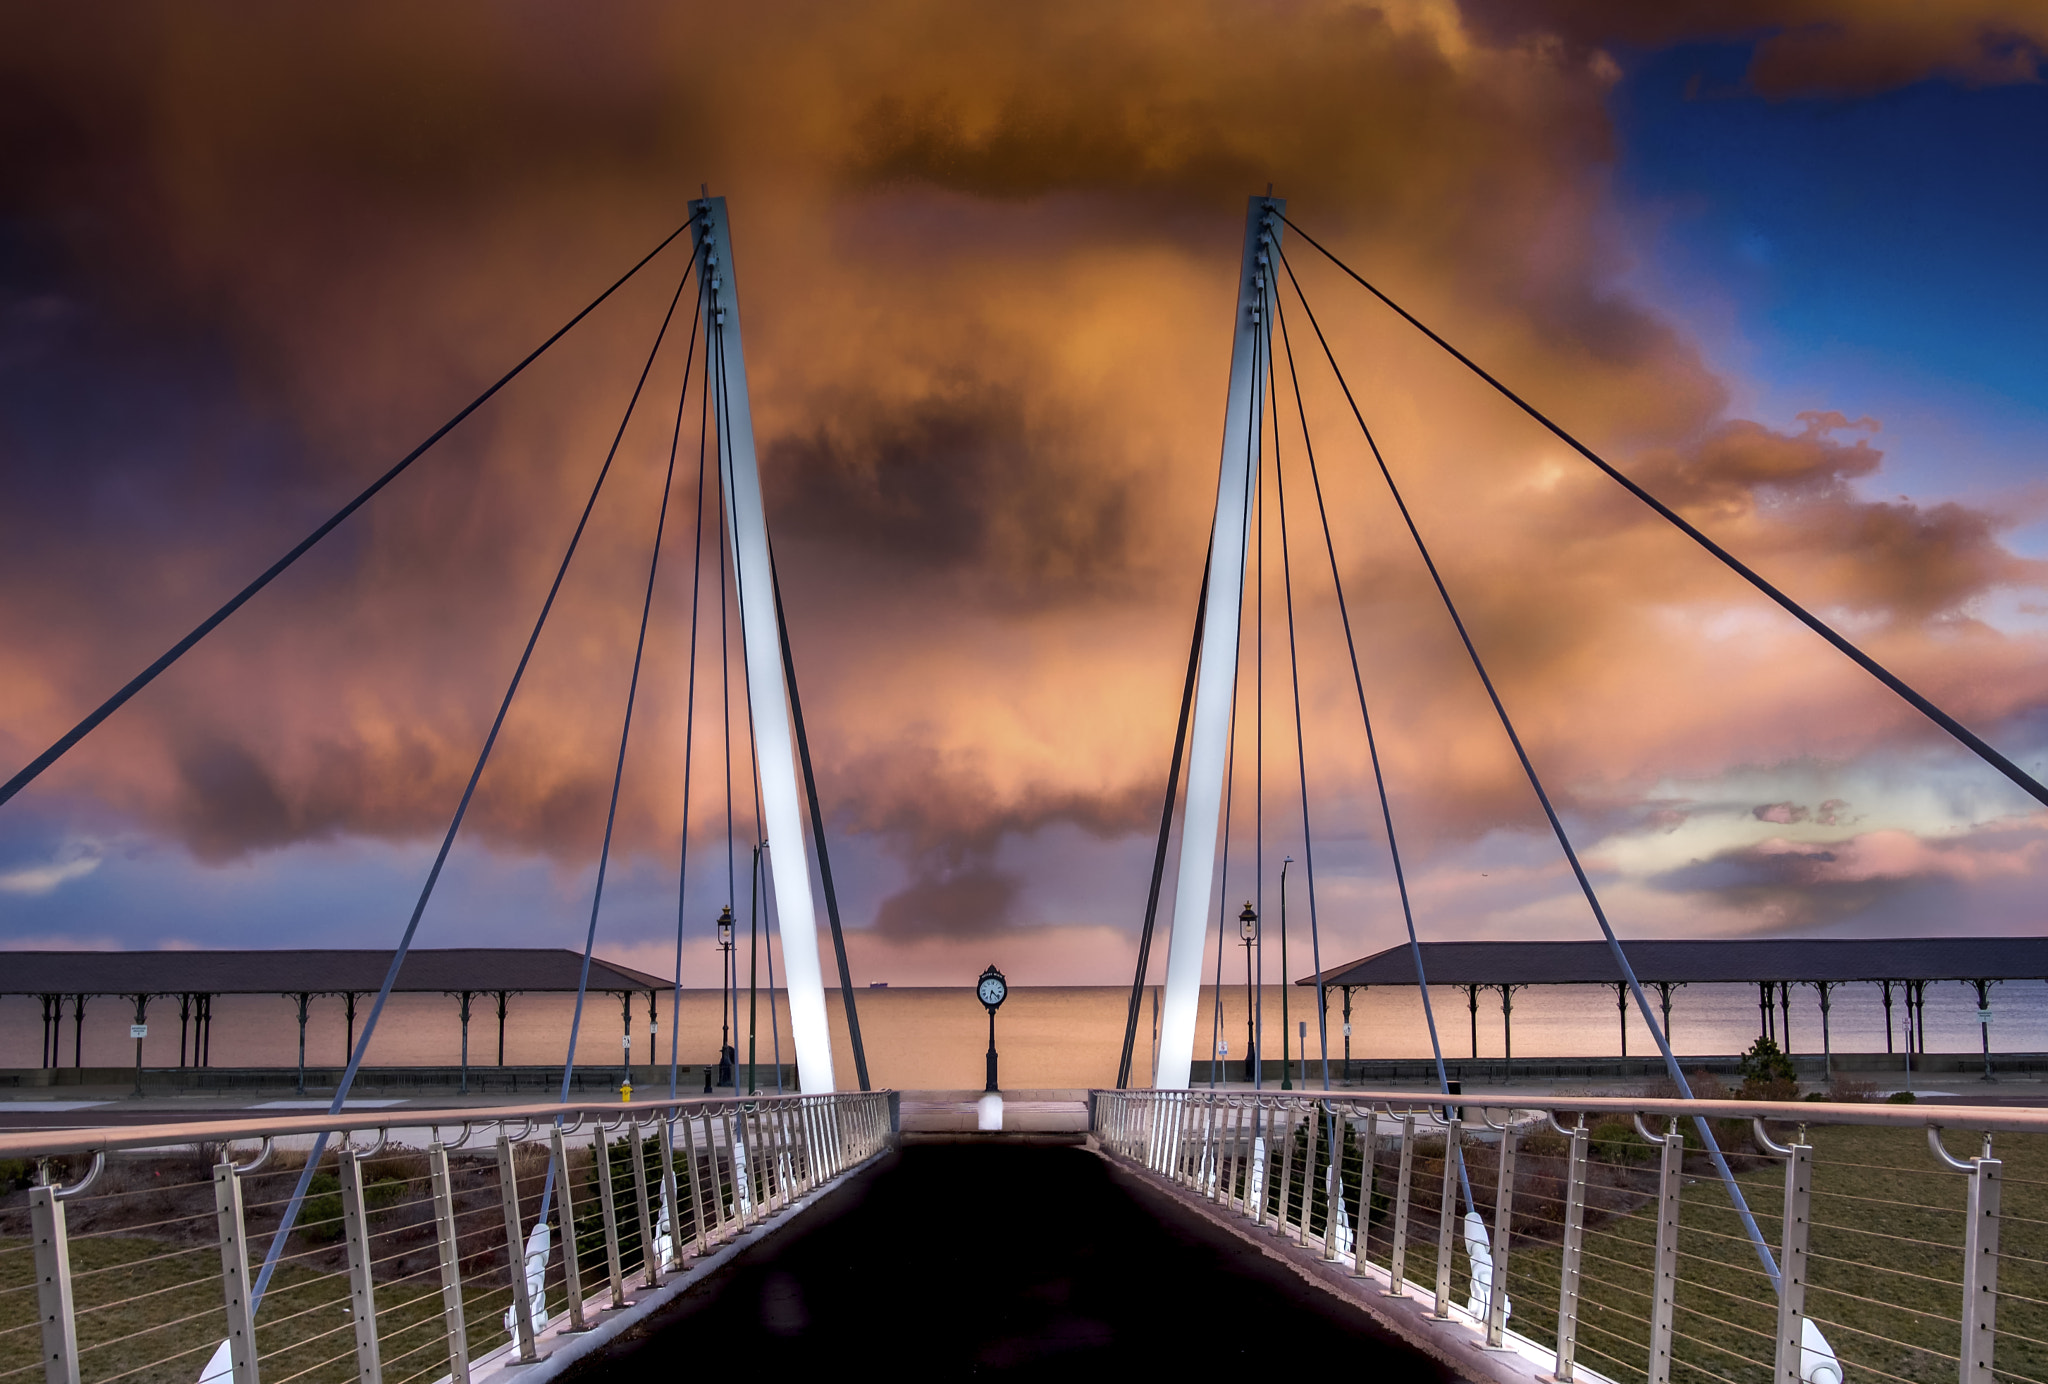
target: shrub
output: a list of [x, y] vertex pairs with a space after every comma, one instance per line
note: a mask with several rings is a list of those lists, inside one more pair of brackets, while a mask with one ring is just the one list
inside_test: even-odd
[[1844, 1103], [1861, 1103], [1869, 1101], [1874, 1097], [1875, 1089], [1872, 1082], [1848, 1077], [1837, 1076], [1833, 1081], [1828, 1098], [1833, 1101]]
[[308, 1193], [302, 1205], [297, 1228], [306, 1239], [318, 1242], [331, 1242], [340, 1238], [344, 1232], [339, 1178], [330, 1173], [316, 1173], [308, 1185]]
[[1589, 1135], [1590, 1150], [1593, 1156], [1612, 1163], [1636, 1163], [1645, 1161], [1652, 1156], [1652, 1147], [1638, 1136], [1631, 1121], [1617, 1118], [1603, 1121], [1593, 1127]]
[[1740, 1060], [1739, 1069], [1743, 1078], [1741, 1087], [1735, 1094], [1737, 1099], [1786, 1101], [1798, 1099], [1795, 1067], [1790, 1057], [1783, 1053], [1771, 1039], [1761, 1036]]
[[1917, 1097], [1913, 1091], [1901, 1090], [1893, 1093], [1885, 1098], [1886, 1103], [1913, 1104], [1917, 1102]]

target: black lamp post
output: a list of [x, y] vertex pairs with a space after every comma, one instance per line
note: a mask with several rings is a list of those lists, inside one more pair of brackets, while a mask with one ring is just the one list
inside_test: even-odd
[[1283, 1037], [1283, 1061], [1281, 1090], [1294, 1089], [1290, 1072], [1288, 994], [1286, 884], [1287, 870], [1293, 861], [1292, 856], [1285, 856], [1280, 874], [1280, 955], [1282, 979], [1281, 1008], [1281, 1025]]
[[730, 1025], [733, 996], [732, 973], [735, 926], [731, 905], [723, 908], [716, 925], [717, 940], [722, 953], [721, 996], [721, 1036], [718, 1057], [720, 1084], [726, 1084], [727, 1055], [730, 1050]]
[[1258, 916], [1248, 900], [1239, 917], [1241, 939], [1246, 953], [1247, 1020], [1246, 1071], [1247, 1080], [1255, 1080], [1257, 1058], [1253, 995], [1252, 951], [1257, 938]]
[[992, 963], [977, 980], [977, 996], [987, 1009], [989, 1022], [989, 1044], [987, 1052], [986, 1093], [998, 1093], [998, 1060], [995, 1042], [995, 1014], [1007, 995], [1007, 980]]

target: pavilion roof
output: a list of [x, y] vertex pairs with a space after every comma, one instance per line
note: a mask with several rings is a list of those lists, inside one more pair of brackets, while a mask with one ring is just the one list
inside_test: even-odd
[[[2048, 937], [1926, 937], [1874, 939], [1783, 939], [1635, 940], [1622, 943], [1631, 965], [1642, 982], [1899, 981], [2048, 979]], [[1423, 965], [1431, 985], [1569, 984], [1614, 983], [1622, 976], [1604, 941], [1444, 941], [1421, 943]], [[1325, 971], [1329, 985], [1415, 985], [1415, 960], [1405, 943]], [[1315, 985], [1314, 974], [1296, 983]]]
[[[394, 954], [390, 949], [268, 949], [264, 950], [61, 951], [0, 951], [0, 994], [209, 994], [375, 993], [381, 986]], [[581, 952], [557, 948], [411, 949], [393, 989], [397, 992], [575, 992], [582, 963]], [[671, 980], [592, 957], [588, 989], [601, 993], [667, 989]]]

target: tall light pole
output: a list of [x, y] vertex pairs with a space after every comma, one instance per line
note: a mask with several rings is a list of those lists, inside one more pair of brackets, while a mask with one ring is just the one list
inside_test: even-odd
[[1282, 978], [1281, 1011], [1283, 1042], [1283, 1064], [1281, 1090], [1293, 1090], [1290, 1070], [1288, 992], [1286, 888], [1287, 870], [1294, 859], [1290, 856], [1284, 856], [1280, 878], [1280, 957]]
[[1253, 997], [1252, 954], [1258, 931], [1258, 916], [1248, 899], [1239, 917], [1241, 939], [1245, 949], [1246, 964], [1247, 1018], [1247, 1037], [1246, 1052], [1247, 1078], [1256, 1084], [1258, 1060]]
[[735, 922], [730, 904], [723, 908], [716, 925], [716, 934], [722, 954], [721, 991], [721, 1036], [717, 1061], [722, 1076], [726, 1065], [730, 1042], [730, 1024], [733, 1017], [732, 1006], [736, 998], [733, 993], [732, 975]]

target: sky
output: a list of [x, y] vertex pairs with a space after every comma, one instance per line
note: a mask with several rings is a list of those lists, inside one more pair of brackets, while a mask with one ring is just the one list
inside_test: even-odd
[[[2048, 399], [2037, 239], [2048, 210], [2048, 9], [2037, 3], [1453, 4], [891, 4], [617, 5], [594, 18], [535, 3], [297, 10], [218, 4], [141, 7], [118, 29], [30, 6], [0, 14], [0, 764], [22, 765], [675, 229], [700, 185], [729, 198], [760, 460], [856, 983], [966, 984], [993, 959], [1020, 985], [1127, 982], [1144, 902], [1217, 466], [1244, 200], [1271, 185], [1298, 225], [1707, 532], [2037, 775], [2048, 765]], [[1282, 415], [1240, 685], [1226, 900], [1275, 909], [1281, 860], [1304, 857], [1304, 779], [1323, 955], [1358, 957], [1404, 935], [1327, 556], [1334, 551], [1424, 937], [1590, 937], [1594, 925], [1391, 505], [1302, 306], [1313, 311], [1623, 936], [2036, 933], [2048, 824], [2026, 797], [1499, 399], [1308, 249], [1282, 236], [1304, 297], [1285, 299], [1315, 477], [1296, 415]], [[391, 946], [403, 927], [684, 267], [672, 250], [0, 813], [0, 947]], [[703, 533], [697, 696], [688, 696], [698, 414], [683, 321], [670, 329], [421, 930], [418, 945], [582, 945], [670, 445], [678, 453], [598, 935], [599, 952], [667, 974], [681, 924], [684, 983], [716, 983], [710, 925], [728, 899], [747, 916], [752, 791], [739, 674], [729, 858], [713, 523]], [[1286, 634], [1292, 580], [1301, 752]]]

